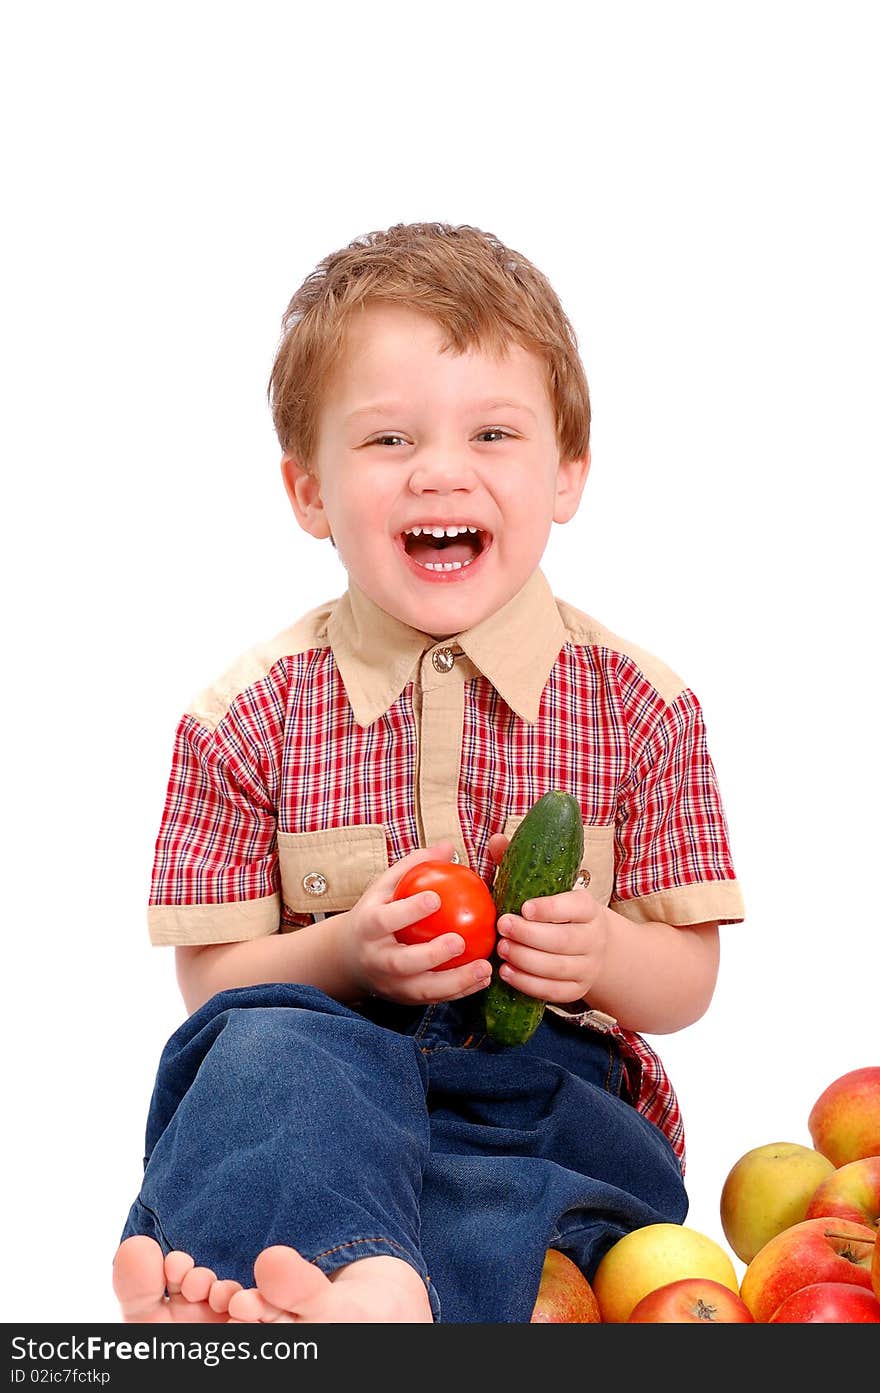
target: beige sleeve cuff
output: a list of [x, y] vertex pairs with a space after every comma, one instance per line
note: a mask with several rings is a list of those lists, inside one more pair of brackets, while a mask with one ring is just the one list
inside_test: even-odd
[[637, 923], [658, 921], [678, 926], [709, 922], [728, 923], [741, 922], [745, 917], [745, 909], [741, 890], [736, 880], [717, 880], [696, 883], [625, 900], [611, 899], [609, 906], [612, 910]]
[[153, 945], [192, 945], [243, 941], [274, 933], [279, 929], [281, 909], [280, 895], [272, 895], [253, 900], [234, 902], [177, 906], [171, 905], [152, 905], [148, 907], [147, 917], [150, 940]]

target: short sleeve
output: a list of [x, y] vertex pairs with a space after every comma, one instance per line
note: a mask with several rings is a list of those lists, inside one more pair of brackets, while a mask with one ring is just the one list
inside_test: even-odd
[[695, 694], [685, 687], [673, 702], [665, 705], [635, 754], [630, 774], [619, 792], [615, 831], [615, 885], [610, 907], [636, 922], [656, 920], [678, 925], [714, 921], [721, 923], [740, 922], [746, 915], [732, 860], [728, 829], [715, 771], [707, 746], [703, 715]]
[[153, 863], [147, 922], [152, 943], [177, 945], [240, 941], [278, 931], [281, 911], [277, 849], [276, 792], [273, 788], [273, 757], [243, 708], [232, 707], [215, 727], [190, 714], [183, 717], [177, 729], [171, 770]]

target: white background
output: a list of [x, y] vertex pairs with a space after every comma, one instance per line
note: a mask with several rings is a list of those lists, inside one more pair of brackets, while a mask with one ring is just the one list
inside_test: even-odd
[[10, 7], [2, 32], [3, 218], [4, 776], [8, 854], [3, 934], [5, 1113], [2, 1304], [5, 1321], [116, 1319], [109, 1268], [140, 1175], [144, 1121], [159, 1050], [183, 1018], [170, 950], [149, 947], [143, 910], [176, 721], [187, 700], [240, 652], [346, 587], [333, 549], [300, 533], [283, 492], [265, 390], [285, 304], [319, 259], [358, 235], [403, 220], [465, 221], [491, 231], [539, 265], [554, 283], [577, 331], [594, 406], [593, 467], [578, 517], [553, 532], [543, 567], [556, 593], [665, 659], [701, 697], [748, 910], [746, 923], [725, 929], [718, 993], [702, 1022], [658, 1043], [680, 1095], [689, 1143], [690, 1224], [724, 1245], [717, 1205], [725, 1174], [746, 1149], [777, 1139], [808, 1143], [807, 1112], [822, 1089], [844, 1071], [878, 1062], [874, 872], [878, 840], [876, 707], [878, 394], [877, 50], [870, 3], [558, 3], [336, 4], [310, 16], [292, 4], [93, 4]]

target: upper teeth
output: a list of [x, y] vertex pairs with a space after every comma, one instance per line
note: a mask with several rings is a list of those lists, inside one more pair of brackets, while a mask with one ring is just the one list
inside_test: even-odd
[[405, 535], [419, 536], [423, 533], [438, 538], [445, 536], [453, 537], [466, 532], [475, 533], [479, 530], [476, 526], [462, 525], [444, 527], [432, 526], [421, 526], [407, 529]]

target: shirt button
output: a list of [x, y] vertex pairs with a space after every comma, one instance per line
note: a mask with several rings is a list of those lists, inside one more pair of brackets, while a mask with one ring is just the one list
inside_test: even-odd
[[455, 660], [453, 650], [447, 647], [436, 650], [432, 655], [432, 663], [435, 669], [441, 673], [448, 673], [453, 667]]
[[308, 894], [317, 896], [325, 893], [327, 889], [327, 880], [320, 872], [313, 872], [308, 874], [303, 878], [302, 883], [303, 887]]
[[460, 864], [460, 858], [458, 852], [454, 850], [451, 859], [453, 864]]

